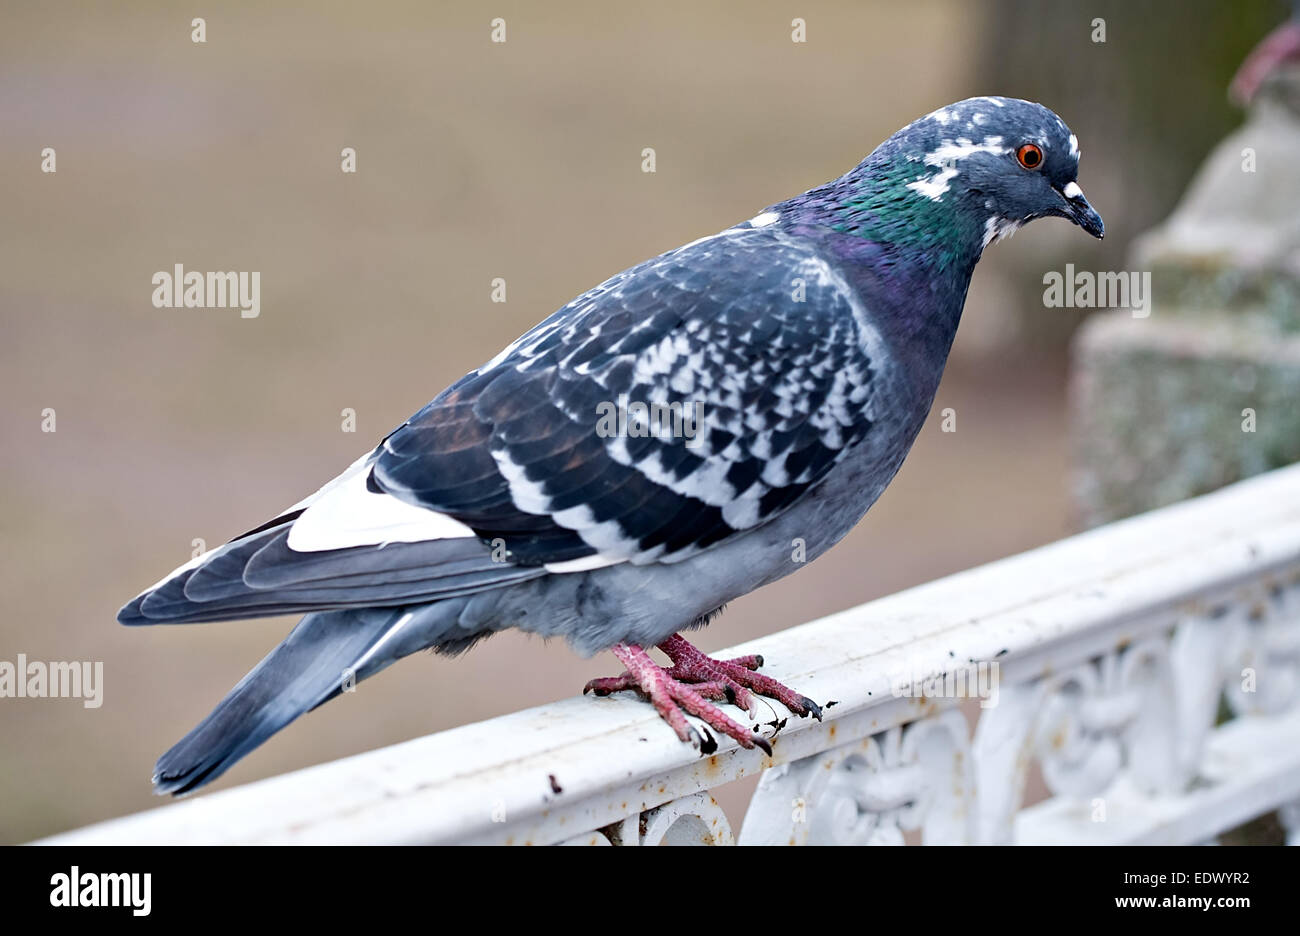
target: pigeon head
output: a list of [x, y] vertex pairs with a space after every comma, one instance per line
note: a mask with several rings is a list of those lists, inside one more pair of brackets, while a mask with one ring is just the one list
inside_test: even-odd
[[930, 113], [894, 134], [853, 170], [825, 188], [807, 193], [808, 205], [838, 230], [885, 244], [919, 248], [924, 252], [972, 264], [992, 241], [1009, 235], [1026, 222], [1045, 217], [1060, 217], [1071, 221], [1096, 238], [1104, 236], [1103, 220], [1087, 201], [1077, 181], [1079, 150], [1077, 139], [1058, 116], [1042, 105], [1012, 98], [980, 97], [958, 102]]
[[1023, 223], [1044, 217], [1063, 217], [1099, 239], [1105, 234], [1102, 219], [1085, 198], [1077, 180], [1080, 153], [1077, 139], [1055, 113], [1039, 104], [1008, 98], [986, 97], [967, 100], [938, 110], [899, 132], [905, 161], [918, 161], [925, 167], [906, 188], [937, 203], [949, 198], [952, 212], [961, 212], [983, 220], [987, 236], [982, 243], [1009, 234]]

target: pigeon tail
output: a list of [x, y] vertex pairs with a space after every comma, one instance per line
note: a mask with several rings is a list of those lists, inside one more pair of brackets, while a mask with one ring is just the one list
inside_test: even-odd
[[436, 644], [461, 607], [459, 602], [447, 602], [451, 607], [428, 606], [414, 609], [352, 609], [307, 614], [286, 639], [247, 674], [203, 721], [158, 760], [153, 777], [154, 793], [181, 795], [209, 783], [290, 722], [417, 649]]

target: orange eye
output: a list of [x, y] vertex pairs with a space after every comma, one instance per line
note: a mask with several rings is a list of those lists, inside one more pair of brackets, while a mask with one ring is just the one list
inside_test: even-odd
[[1022, 167], [1029, 170], [1035, 170], [1041, 166], [1043, 156], [1040, 147], [1032, 143], [1025, 143], [1019, 147], [1016, 153], [1017, 160]]

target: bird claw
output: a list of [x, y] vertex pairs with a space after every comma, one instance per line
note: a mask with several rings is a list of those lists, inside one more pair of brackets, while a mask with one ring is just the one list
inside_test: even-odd
[[[755, 672], [764, 662], [761, 655], [750, 655], [727, 660], [715, 660], [705, 655], [678, 634], [658, 645], [674, 661], [671, 667], [660, 667], [641, 646], [620, 644], [612, 649], [628, 669], [618, 676], [593, 679], [586, 684], [582, 692], [605, 696], [617, 691], [630, 690], [649, 700], [682, 741], [689, 743], [705, 756], [717, 752], [717, 742], [707, 728], [698, 729], [687, 721], [685, 715], [690, 714], [747, 749], [757, 748], [772, 757], [772, 746], [769, 739], [758, 733], [758, 728], [748, 731], [708, 701], [726, 701], [747, 711], [751, 719], [757, 715], [757, 694], [775, 698], [800, 717], [810, 715], [821, 721], [823, 709], [810, 699], [797, 693], [773, 679]], [[778, 732], [786, 720], [779, 719], [771, 723]]]
[[[793, 691], [775, 679], [755, 672], [764, 662], [762, 655], [751, 655], [725, 660], [715, 660], [702, 652], [679, 635], [674, 635], [659, 645], [675, 664], [666, 671], [678, 680], [688, 682], [721, 681], [734, 685], [741, 700], [738, 705], [749, 710], [752, 718], [754, 711], [751, 693], [772, 698], [782, 703], [793, 713], [802, 717], [812, 715], [817, 721], [822, 721], [822, 708], [809, 698]], [[748, 697], [752, 703], [746, 706], [743, 700]]]
[[591, 693], [599, 697], [607, 696], [616, 691], [633, 690], [644, 696], [643, 692], [639, 684], [632, 678], [630, 673], [625, 672], [619, 676], [595, 678], [587, 682], [582, 691], [584, 695]]
[[812, 700], [805, 696], [801, 696], [800, 700], [806, 710], [805, 714], [809, 714], [820, 723], [823, 719], [823, 709]]

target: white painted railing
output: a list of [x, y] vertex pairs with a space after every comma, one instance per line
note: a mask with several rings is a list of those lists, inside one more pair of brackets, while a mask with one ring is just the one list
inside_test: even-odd
[[[739, 843], [899, 843], [914, 828], [925, 842], [1196, 843], [1275, 808], [1295, 841], [1300, 826], [1300, 475], [1300, 465], [1238, 484], [1215, 494], [1100, 529], [916, 588], [732, 649], [765, 656], [768, 672], [820, 701], [836, 700], [823, 723], [791, 718], [775, 740], [773, 758], [729, 744], [704, 759], [677, 741], [649, 706], [630, 698], [574, 698], [68, 833], [50, 843], [552, 843], [585, 844], [732, 843], [733, 833], [709, 791], [743, 776], [764, 773], [738, 836]], [[985, 707], [951, 698], [963, 684], [922, 686], [922, 698], [898, 694], [904, 684], [930, 675], [982, 673], [965, 690], [988, 689]], [[1035, 762], [1054, 796], [1029, 808], [1020, 805], [1026, 777]], [[1221, 697], [1237, 717], [1215, 728]]]

